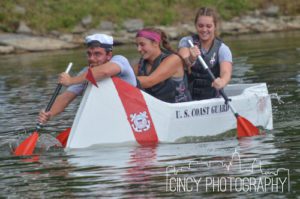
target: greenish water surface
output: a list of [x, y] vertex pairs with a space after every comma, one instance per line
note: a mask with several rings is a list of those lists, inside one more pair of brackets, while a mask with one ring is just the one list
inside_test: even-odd
[[[234, 69], [232, 83], [239, 83], [266, 82], [270, 93], [277, 93], [285, 103], [281, 104], [276, 100], [272, 100], [274, 123], [274, 130], [269, 131], [263, 136], [239, 139], [229, 136], [210, 140], [169, 144], [161, 144], [155, 147], [143, 147], [131, 144], [125, 145], [99, 146], [78, 150], [63, 150], [54, 148], [39, 150], [33, 159], [16, 157], [10, 153], [11, 143], [24, 133], [25, 128], [30, 133], [35, 126], [38, 112], [46, 105], [56, 85], [57, 74], [64, 70], [69, 61], [74, 63], [73, 74], [86, 64], [85, 49], [63, 51], [32, 53], [0, 56], [0, 187], [1, 191], [0, 198], [100, 198], [104, 197], [127, 198], [250, 198], [258, 197], [273, 198], [299, 198], [300, 161], [300, 122], [300, 32], [288, 32], [284, 33], [262, 34], [222, 38], [230, 46], [234, 56]], [[64, 113], [50, 122], [43, 130], [49, 134], [53, 135], [71, 125], [81, 99], [77, 99]], [[127, 56], [132, 63], [136, 63], [139, 57], [134, 45], [116, 47], [115, 52]], [[174, 170], [183, 168], [174, 174]], [[228, 170], [230, 162], [232, 166]]]

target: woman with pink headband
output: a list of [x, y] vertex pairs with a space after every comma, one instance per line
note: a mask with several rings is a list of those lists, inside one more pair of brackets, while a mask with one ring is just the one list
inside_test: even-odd
[[163, 101], [173, 103], [181, 102], [185, 102], [191, 100], [191, 97], [188, 89], [187, 78], [184, 69], [183, 60], [171, 47], [164, 32], [160, 30], [147, 28], [139, 31], [136, 35], [136, 39], [137, 49], [141, 55], [141, 58], [138, 65], [135, 69], [137, 76], [139, 87], [143, 89], [148, 93], [153, 96]]

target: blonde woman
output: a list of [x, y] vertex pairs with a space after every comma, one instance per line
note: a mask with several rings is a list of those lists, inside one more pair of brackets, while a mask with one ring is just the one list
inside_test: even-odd
[[[232, 55], [229, 47], [216, 37], [218, 19], [217, 14], [213, 9], [204, 7], [199, 9], [196, 15], [194, 23], [197, 33], [193, 35], [182, 38], [179, 43], [178, 49], [179, 54], [183, 57], [186, 63], [189, 67], [190, 74], [189, 75], [189, 86], [193, 100], [199, 100], [213, 98], [219, 96], [218, 91], [226, 86], [231, 79], [232, 69]], [[203, 68], [201, 64], [197, 59], [200, 54], [216, 78], [212, 83], [208, 74]], [[188, 39], [192, 41], [195, 47], [191, 48], [188, 42]]]

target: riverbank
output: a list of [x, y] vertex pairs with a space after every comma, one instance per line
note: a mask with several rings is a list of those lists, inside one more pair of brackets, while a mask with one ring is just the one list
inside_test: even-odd
[[[134, 42], [136, 31], [144, 27], [144, 21], [140, 19], [130, 19], [123, 22], [122, 28], [116, 28], [116, 25], [109, 21], [101, 21], [99, 27], [90, 29], [88, 24], [92, 22], [92, 18], [88, 16], [82, 19], [80, 24], [75, 27], [70, 33], [62, 33], [58, 31], [52, 31], [46, 34], [38, 34], [27, 26], [24, 22], [20, 22], [18, 29], [15, 33], [0, 33], [0, 54], [4, 54], [43, 51], [79, 48], [84, 46], [84, 37], [87, 35], [99, 32], [109, 34], [114, 36], [114, 41], [116, 45], [126, 44]], [[278, 10], [274, 9], [258, 10], [240, 17], [236, 17], [230, 20], [221, 22], [219, 29], [222, 36], [227, 35], [256, 34], [270, 32], [300, 30], [300, 16], [278, 16]], [[165, 31], [168, 35], [170, 40], [179, 40], [182, 36], [191, 34], [195, 32], [194, 25], [191, 23], [180, 23], [174, 26], [155, 26]]]

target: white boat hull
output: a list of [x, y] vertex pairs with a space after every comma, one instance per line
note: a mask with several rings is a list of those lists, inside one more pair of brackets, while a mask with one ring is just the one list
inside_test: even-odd
[[[69, 138], [67, 143], [66, 148], [82, 148], [97, 144], [106, 144], [128, 142], [135, 142], [137, 139], [135, 135], [146, 133], [148, 128], [153, 128], [159, 142], [173, 142], [180, 138], [187, 136], [210, 136], [219, 134], [236, 128], [237, 124], [236, 119], [228, 106], [224, 104], [224, 98], [219, 98], [181, 103], [166, 103], [155, 98], [142, 91], [134, 88], [134, 92], [140, 92], [146, 106], [147, 112], [130, 112], [126, 106], [127, 102], [122, 101], [120, 92], [117, 88], [123, 84], [129, 85], [119, 79], [117, 84], [110, 78], [98, 82], [98, 88], [91, 85], [88, 86], [76, 115]], [[273, 124], [271, 100], [265, 83], [260, 83], [256, 84], [244, 84], [228, 85], [225, 90], [237, 112], [256, 126], [260, 126], [266, 129], [273, 129]], [[135, 101], [135, 96], [128, 90], [131, 106], [139, 105], [140, 101]], [[137, 116], [143, 119], [137, 121]], [[127, 91], [122, 91], [126, 94]]]

